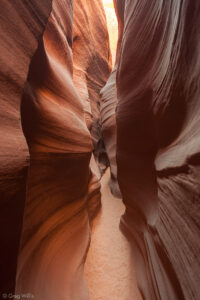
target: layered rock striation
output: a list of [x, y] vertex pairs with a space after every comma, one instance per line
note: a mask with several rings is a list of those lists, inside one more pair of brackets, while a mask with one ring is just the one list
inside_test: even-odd
[[[1, 292], [21, 294], [30, 293], [38, 300], [51, 299], [88, 299], [88, 292], [83, 273], [83, 268], [90, 240], [90, 220], [100, 205], [100, 189], [99, 180], [101, 176], [98, 151], [100, 137], [99, 92], [107, 80], [110, 70], [111, 58], [104, 11], [100, 0], [93, 2], [93, 8], [89, 2], [65, 0], [58, 1], [54, 0], [41, 4], [37, 1], [27, 4], [23, 2], [11, 4], [7, 1], [3, 2], [4, 16], [1, 12], [2, 23], [5, 30], [9, 19], [12, 21], [1, 48], [2, 53], [3, 79], [1, 87], [2, 93], [2, 128], [5, 132], [1, 146], [2, 155], [1, 174], [1, 204], [3, 208], [1, 215], [2, 226], [4, 230], [1, 241], [5, 244], [1, 251], [2, 271]], [[88, 94], [88, 99], [84, 97], [78, 83], [86, 84], [84, 92]], [[80, 28], [79, 19], [83, 29], [89, 27], [86, 36]], [[10, 45], [14, 45], [9, 52]], [[93, 151], [95, 155], [91, 158]]]
[[100, 96], [100, 91], [106, 83], [111, 70], [112, 57], [110, 52], [109, 39], [104, 9], [101, 1], [73, 1], [73, 13], [74, 17], [73, 22], [73, 44], [72, 48], [73, 52], [73, 81], [83, 103], [85, 120], [92, 138], [94, 148], [90, 164], [91, 172], [89, 187], [88, 201], [89, 213], [91, 217], [95, 215], [101, 203], [100, 186], [100, 179], [105, 170], [108, 165], [108, 161], [102, 136], [102, 127], [100, 113], [100, 105], [101, 101]]
[[128, 238], [136, 260], [138, 285], [144, 299], [191, 299], [198, 300], [200, 296], [198, 283], [200, 279], [199, 208], [200, 189], [199, 185], [200, 141], [199, 135], [200, 47], [200, 4], [198, 0], [149, 1], [145, 0], [114, 0], [118, 20], [119, 34], [115, 66], [111, 74], [111, 57], [105, 15], [101, 0], [90, 1], [78, 0], [28, 1], [2, 1], [0, 15], [1, 33], [0, 58], [1, 62], [0, 107], [1, 140], [0, 151], [0, 218], [1, 224], [0, 239], [1, 243], [0, 254], [1, 264], [0, 293], [32, 293], [37, 300], [89, 299], [83, 269], [90, 241], [91, 220], [100, 208], [100, 178], [108, 164], [107, 156], [111, 170], [111, 189], [114, 195], [122, 196], [127, 210], [121, 220], [121, 228]]
[[200, 6], [199, 1], [133, 1], [116, 1], [123, 26], [123, 33], [116, 79], [117, 93], [117, 102], [116, 124], [118, 182], [126, 208], [126, 212], [121, 221], [121, 227], [131, 239], [137, 263], [138, 283], [144, 299], [199, 299], [199, 289], [198, 284], [200, 263], [198, 254], [200, 249], [199, 237], [199, 111], [200, 62], [199, 57], [200, 46], [199, 41], [199, 26]]
[[0, 237], [1, 244], [0, 251], [0, 293], [14, 292], [17, 260], [20, 236], [22, 228], [23, 213], [26, 196], [26, 191], [27, 171], [29, 163], [29, 150], [22, 130], [20, 109], [23, 90], [27, 77], [30, 62], [37, 48], [38, 41], [43, 33], [49, 15], [51, 10], [51, 0], [43, 2], [35, 0], [33, 4], [26, 1], [13, 1], [1, 0], [0, 23], [0, 64], [1, 68], [0, 83], [0, 134], [1, 138], [0, 147]]
[[113, 69], [110, 75], [106, 84], [101, 91], [101, 101], [100, 105], [101, 111], [101, 120], [102, 128], [101, 126], [102, 134], [106, 150], [109, 160], [109, 164], [111, 172], [110, 184], [110, 188], [114, 196], [120, 198], [121, 196], [120, 190], [118, 184], [117, 175], [116, 152], [116, 144], [117, 140], [116, 127], [116, 118], [117, 96], [116, 75], [119, 63], [120, 53], [121, 44], [123, 36], [123, 19], [124, 1], [116, 1], [114, 2], [118, 25], [118, 39], [116, 47], [116, 57]]

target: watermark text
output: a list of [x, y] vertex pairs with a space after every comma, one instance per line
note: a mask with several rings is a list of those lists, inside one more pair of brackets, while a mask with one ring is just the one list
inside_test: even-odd
[[4, 293], [2, 295], [2, 299], [25, 299], [23, 300], [27, 299], [31, 300], [29, 299], [34, 299], [34, 295], [30, 293], [20, 294]]

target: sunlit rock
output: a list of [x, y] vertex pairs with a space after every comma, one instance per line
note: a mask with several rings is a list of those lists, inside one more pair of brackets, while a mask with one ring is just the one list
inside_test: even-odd
[[[199, 253], [199, 202], [200, 192], [199, 181], [200, 143], [199, 132], [200, 120], [199, 113], [200, 67], [199, 52], [200, 4], [198, 0], [167, 1], [127, 0], [103, 1], [69, 0], [37, 1], [14, 1], [2, 0], [0, 15], [1, 34], [0, 55], [1, 64], [0, 101], [1, 142], [0, 149], [0, 189], [1, 211], [0, 256], [1, 262], [0, 293], [30, 294], [37, 300], [89, 300], [89, 295], [84, 273], [84, 267], [90, 243], [92, 220], [101, 206], [100, 179], [109, 164], [111, 171], [110, 187], [113, 194], [124, 201], [127, 210], [121, 219], [120, 227], [129, 242], [124, 253], [130, 253], [130, 269], [136, 263], [138, 286], [144, 299], [161, 300], [199, 299], [200, 264]], [[107, 238], [112, 247], [112, 237], [118, 229], [111, 229]], [[124, 295], [134, 295], [137, 290], [132, 281], [126, 287], [134, 290], [133, 294], [128, 292]], [[118, 33], [114, 14], [114, 6], [118, 22]], [[107, 210], [107, 224], [112, 224]], [[111, 51], [114, 66], [111, 74]], [[121, 248], [114, 245], [110, 252]], [[102, 233], [102, 245], [107, 240]], [[108, 27], [111, 33], [109, 46]], [[110, 202], [104, 206], [111, 209]], [[112, 204], [116, 201], [121, 201], [113, 197]], [[94, 265], [99, 258], [95, 256]], [[117, 34], [118, 40], [115, 59]], [[114, 297], [118, 297], [116, 288]], [[104, 264], [105, 272], [109, 269]]]
[[[72, 0], [55, 1], [50, 2], [43, 6], [35, 1], [30, 14], [30, 6], [13, 5], [10, 18], [22, 16], [16, 31], [13, 28], [13, 34], [21, 32], [21, 36], [17, 37], [8, 62], [4, 61], [5, 75], [10, 85], [13, 84], [12, 94], [5, 95], [12, 101], [8, 104], [8, 115], [3, 116], [6, 122], [2, 123], [8, 136], [6, 140], [9, 148], [3, 149], [5, 166], [6, 173], [2, 180], [5, 187], [5, 201], [13, 201], [5, 204], [6, 210], [10, 209], [10, 218], [14, 217], [9, 226], [11, 232], [7, 231], [6, 243], [10, 238], [13, 247], [11, 255], [7, 255], [10, 265], [10, 275], [7, 271], [7, 261], [5, 261], [5, 270], [10, 277], [5, 277], [5, 283], [1, 288], [2, 292], [14, 292], [15, 273], [19, 242], [20, 241], [15, 291], [16, 295], [31, 293], [36, 300], [53, 299], [89, 299], [88, 293], [83, 271], [84, 264], [90, 240], [90, 224], [89, 217], [94, 215], [100, 205], [100, 188], [99, 181], [101, 174], [94, 159], [91, 155], [94, 149], [95, 158], [98, 163], [98, 146], [101, 133], [100, 127], [99, 92], [107, 80], [110, 70], [111, 59], [104, 11], [101, 1], [95, 1], [96, 10], [88, 3], [80, 3], [88, 15], [87, 19], [82, 19], [81, 26], [88, 26], [87, 20], [91, 14], [90, 25], [90, 31], [86, 32], [86, 36], [82, 35], [82, 44], [77, 51], [85, 51], [76, 59], [76, 51], [72, 44], [76, 42], [73, 33], [77, 30], [76, 20], [81, 19], [81, 10], [76, 10], [76, 5], [72, 6]], [[78, 64], [85, 75], [91, 110], [90, 117], [93, 124], [90, 128], [87, 118], [86, 100], [76, 84], [76, 68]], [[15, 41], [15, 37], [9, 32], [8, 37], [2, 47], [4, 56], [10, 40]], [[27, 167], [28, 147], [30, 154], [30, 166], [28, 170], [28, 180], [25, 176]], [[2, 254], [1, 259], [5, 259], [5, 253], [12, 247], [5, 244]], [[86, 64], [81, 66], [84, 54], [87, 58]], [[9, 198], [6, 194], [9, 189], [12, 194]], [[6, 127], [9, 120], [11, 131]], [[24, 91], [21, 103], [20, 98], [24, 87]], [[29, 68], [30, 59], [34, 55]], [[16, 235], [15, 241], [13, 237], [14, 231]], [[93, 31], [93, 36], [88, 34]]]
[[74, 84], [79, 94], [83, 104], [86, 123], [92, 137], [94, 149], [91, 161], [91, 175], [89, 187], [88, 205], [91, 216], [96, 213], [100, 205], [101, 196], [100, 193], [100, 180], [101, 176], [108, 164], [107, 156], [102, 138], [100, 111], [100, 91], [105, 84], [111, 71], [111, 57], [108, 33], [105, 14], [101, 0], [97, 0], [90, 2], [84, 0], [80, 1], [76, 0], [73, 7], [73, 48], [73, 78]]

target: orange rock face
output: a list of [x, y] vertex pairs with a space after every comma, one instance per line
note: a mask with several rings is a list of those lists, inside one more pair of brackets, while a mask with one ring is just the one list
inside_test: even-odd
[[73, 78], [74, 84], [81, 98], [83, 104], [85, 120], [92, 137], [94, 149], [90, 165], [91, 169], [91, 176], [89, 186], [88, 204], [90, 215], [94, 215], [97, 211], [100, 204], [100, 181], [101, 173], [104, 172], [108, 162], [107, 157], [103, 143], [101, 126], [102, 127], [100, 115], [100, 92], [103, 86], [105, 85], [111, 70], [111, 57], [108, 34], [104, 9], [101, 1], [93, 1], [89, 3], [88, 1], [77, 1], [74, 1], [73, 15], [74, 13], [73, 34]]
[[[123, 2], [115, 2], [115, 9], [118, 22], [118, 41], [116, 46], [116, 57], [114, 67], [112, 72], [109, 77], [108, 81], [101, 91], [101, 114], [102, 130], [102, 134], [104, 141], [107, 153], [109, 160], [111, 172], [110, 185], [111, 190], [114, 196], [120, 198], [121, 194], [119, 189], [117, 177], [116, 151], [117, 134], [116, 133], [116, 114], [117, 98], [116, 75], [119, 62], [120, 52], [121, 43], [123, 35], [123, 19], [121, 15], [123, 11]], [[112, 35], [112, 28], [110, 34]]]
[[24, 1], [13, 1], [1, 0], [0, 23], [0, 36], [1, 40], [0, 47], [0, 66], [1, 70], [0, 91], [0, 135], [1, 139], [0, 146], [0, 225], [1, 223], [0, 238], [1, 243], [0, 252], [0, 292], [14, 292], [16, 267], [20, 236], [21, 233], [26, 190], [27, 171], [29, 156], [28, 147], [22, 130], [20, 108], [23, 89], [27, 77], [29, 65], [32, 57], [37, 47], [39, 38], [43, 32], [51, 9], [51, 1], [47, 0], [44, 4], [39, 1], [34, 1], [35, 6], [33, 15], [33, 6]]
[[[52, 299], [88, 299], [87, 287], [83, 275], [83, 267], [90, 239], [89, 217], [96, 212], [100, 204], [100, 170], [96, 163], [100, 162], [98, 149], [101, 144], [99, 97], [99, 92], [106, 82], [110, 71], [111, 59], [104, 11], [101, 1], [96, 1], [91, 5], [83, 1], [74, 2], [74, 11], [70, 0], [54, 1], [42, 5], [37, 1], [29, 5], [15, 4], [10, 11], [8, 2], [3, 3], [7, 20], [16, 18], [17, 28], [12, 24], [1, 47], [3, 58], [3, 74], [8, 82], [2, 89], [3, 93], [2, 100], [2, 127], [6, 133], [3, 141], [7, 148], [1, 147], [2, 155], [1, 176], [3, 201], [1, 203], [9, 213], [8, 217], [1, 214], [1, 219], [7, 229], [6, 236], [1, 239], [5, 244], [1, 251], [1, 260], [7, 256], [1, 283], [1, 293], [14, 292], [15, 280], [16, 275], [16, 294], [23, 294], [29, 291], [37, 300]], [[30, 152], [30, 165], [28, 169], [28, 179], [25, 175]], [[11, 42], [15, 45], [8, 53], [7, 49]], [[2, 23], [5, 28], [7, 23], [2, 14]], [[84, 92], [79, 85], [79, 81], [84, 85]], [[80, 29], [89, 27], [86, 33]], [[17, 255], [18, 257], [17, 277], [16, 272]], [[90, 159], [94, 148], [94, 158]], [[89, 95], [86, 99], [83, 92]], [[19, 240], [20, 250], [18, 255]]]
[[83, 268], [84, 258], [89, 242], [89, 223], [86, 203], [89, 177], [89, 164], [92, 148], [92, 141], [85, 122], [82, 103], [74, 86], [72, 78], [73, 67], [72, 52], [72, 7], [70, 1], [59, 1], [54, 3], [43, 37], [31, 64], [22, 102], [22, 125], [30, 150], [30, 165], [27, 186], [27, 198], [25, 208], [17, 275], [16, 294], [21, 294], [26, 290], [30, 291], [38, 299], [66, 299], [66, 295], [73, 298], [75, 293], [86, 299], [87, 295], [87, 289], [83, 276]]
[[114, 4], [112, 0], [103, 0], [104, 7], [106, 15], [108, 31], [109, 31], [109, 35], [110, 45], [112, 56], [113, 65], [114, 65], [116, 56], [116, 49], [118, 38], [118, 24], [114, 7]]
[[[0, 60], [1, 64], [0, 107], [1, 142], [0, 147], [0, 267], [0, 293], [32, 294], [36, 300], [88, 300], [89, 296], [84, 274], [84, 265], [90, 243], [91, 223], [101, 204], [100, 178], [109, 164], [111, 171], [110, 187], [115, 196], [122, 196], [126, 209], [119, 226], [127, 238], [136, 262], [138, 286], [144, 299], [152, 300], [199, 299], [200, 264], [199, 253], [200, 247], [199, 238], [200, 158], [199, 112], [200, 71], [199, 54], [200, 0], [139, 1], [115, 0], [114, 4], [118, 21], [118, 40], [115, 64], [111, 74], [111, 52], [107, 28], [106, 17], [101, 0], [88, 1], [80, 0], [13, 1], [1, 0], [0, 23]], [[131, 292], [126, 295], [135, 295]]]
[[[199, 299], [198, 283], [200, 262], [198, 257], [199, 247], [199, 187], [199, 107], [199, 42], [197, 42], [199, 34], [199, 18], [200, 6], [199, 1], [170, 1], [166, 2], [158, 1], [149, 2], [149, 1], [115, 1], [124, 28], [117, 74], [117, 156], [118, 178], [119, 184], [126, 207], [126, 212], [121, 221], [121, 228], [133, 239], [133, 246], [138, 264], [138, 280], [140, 289], [144, 299]], [[123, 2], [126, 6], [120, 8]]]

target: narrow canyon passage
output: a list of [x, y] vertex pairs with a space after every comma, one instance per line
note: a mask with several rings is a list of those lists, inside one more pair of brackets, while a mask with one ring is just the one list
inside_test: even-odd
[[89, 289], [90, 300], [141, 300], [141, 298], [137, 288], [134, 264], [128, 242], [119, 229], [119, 224], [120, 218], [124, 211], [124, 206], [121, 200], [114, 197], [110, 192], [109, 185], [110, 172], [108, 169], [101, 180], [102, 188], [101, 187], [102, 198], [102, 207], [99, 213], [93, 223], [90, 249], [89, 250], [85, 266], [85, 274]]
[[0, 179], [0, 299], [69, 300], [141, 300], [141, 295], [143, 300], [200, 300], [200, 130], [200, 0], [194, 0], [131, 0], [45, 0], [17, 1], [1, 0], [0, 17]]

